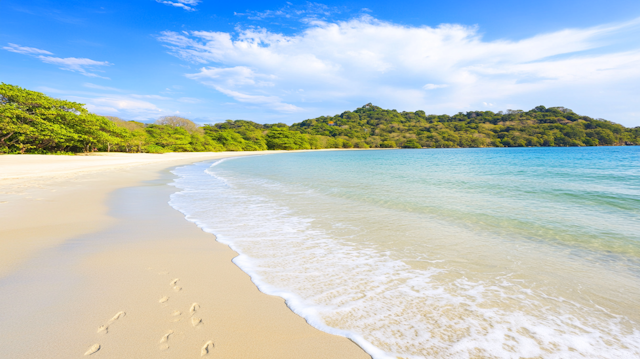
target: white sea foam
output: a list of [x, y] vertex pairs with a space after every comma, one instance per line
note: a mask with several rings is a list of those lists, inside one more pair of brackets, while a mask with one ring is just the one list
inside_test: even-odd
[[[175, 169], [175, 186], [181, 190], [172, 196], [170, 204], [205, 231], [215, 234], [220, 242], [228, 244], [240, 254], [233, 262], [249, 274], [261, 291], [284, 298], [291, 309], [321, 330], [351, 338], [375, 358], [464, 358], [483, 357], [506, 358], [534, 357], [557, 358], [583, 358], [640, 357], [640, 331], [635, 323], [622, 316], [610, 313], [604, 308], [591, 307], [529, 285], [509, 272], [493, 275], [491, 281], [456, 274], [455, 258], [437, 259], [424, 252], [414, 259], [429, 264], [417, 267], [407, 264], [407, 258], [362, 239], [372, 234], [356, 223], [331, 219], [331, 226], [321, 225], [323, 213], [331, 210], [321, 195], [304, 188], [291, 188], [265, 178], [249, 177], [202, 163]], [[316, 216], [313, 210], [301, 214], [292, 202], [303, 197], [318, 205]]]

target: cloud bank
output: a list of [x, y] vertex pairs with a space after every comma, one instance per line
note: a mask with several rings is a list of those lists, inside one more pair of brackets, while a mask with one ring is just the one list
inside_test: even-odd
[[[620, 34], [638, 33], [640, 20], [580, 29], [570, 29], [534, 36], [516, 41], [506, 40], [485, 41], [478, 28], [453, 24], [413, 27], [384, 22], [367, 15], [347, 21], [310, 21], [304, 31], [290, 36], [260, 28], [238, 28], [235, 33], [208, 31], [174, 32], [165, 30], [158, 38], [176, 57], [202, 66], [198, 72], [186, 74], [190, 78], [211, 87], [241, 103], [280, 112], [298, 112], [321, 108], [345, 109], [371, 102], [384, 107], [445, 112], [500, 106], [512, 108], [520, 105], [561, 105], [583, 95], [585, 102], [617, 100], [599, 94], [599, 90], [626, 88], [640, 80], [640, 49], [631, 47], [607, 53], [606, 46], [613, 45]], [[637, 106], [639, 101], [626, 97]], [[544, 102], [528, 104], [531, 100]]]

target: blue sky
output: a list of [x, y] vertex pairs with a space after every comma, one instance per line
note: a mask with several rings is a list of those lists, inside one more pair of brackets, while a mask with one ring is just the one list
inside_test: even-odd
[[317, 2], [172, 0], [98, 1], [0, 0], [0, 81], [86, 104], [92, 112], [149, 122], [163, 115], [178, 114], [203, 124], [241, 118], [262, 123], [282, 122], [289, 123], [354, 109], [369, 102], [385, 108], [408, 111], [423, 110], [430, 114], [451, 114], [472, 110], [530, 109], [538, 105], [568, 107], [581, 114], [603, 118], [629, 126], [640, 125], [640, 1], [540, 1], [532, 2], [494, 1], [331, 1]]

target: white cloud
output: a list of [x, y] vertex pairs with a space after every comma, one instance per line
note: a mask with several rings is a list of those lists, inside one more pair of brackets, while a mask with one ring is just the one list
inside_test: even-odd
[[242, 66], [236, 66], [238, 67], [224, 68], [216, 68], [212, 67], [206, 68], [201, 68], [200, 72], [195, 74], [188, 74], [187, 78], [195, 79], [212, 86], [239, 87], [245, 85], [250, 85], [256, 87], [271, 87], [275, 85], [271, 80], [275, 79], [275, 76], [271, 75], [258, 74], [249, 68]]
[[162, 110], [152, 103], [141, 100], [133, 99], [129, 96], [106, 96], [90, 99], [88, 102], [88, 106], [102, 106], [116, 109], [117, 111], [123, 110], [137, 112], [160, 112]]
[[171, 114], [176, 111], [160, 108], [154, 103], [136, 98], [130, 95], [103, 95], [97, 94], [92, 96], [80, 95], [71, 95], [67, 97], [70, 100], [86, 104], [86, 108], [91, 112], [104, 116], [114, 116], [122, 118], [126, 120], [135, 120], [145, 122], [155, 119], [161, 116]]
[[185, 10], [190, 11], [195, 11], [195, 6], [199, 4], [202, 0], [177, 0], [173, 1], [165, 0], [155, 0], [159, 3], [182, 8]]
[[427, 84], [422, 87], [426, 90], [431, 90], [448, 87], [448, 85], [446, 84]]
[[85, 76], [107, 79], [109, 79], [89, 71], [96, 71], [95, 67], [100, 66], [110, 66], [111, 64], [106, 61], [97, 61], [86, 58], [76, 58], [72, 57], [66, 58], [62, 58], [44, 55], [54, 55], [51, 52], [35, 48], [19, 46], [15, 44], [9, 43], [7, 47], [3, 47], [4, 50], [36, 57], [43, 62], [60, 66], [60, 69], [79, 73]]
[[92, 72], [89, 72], [89, 70], [93, 70], [97, 66], [107, 66], [112, 65], [108, 62], [104, 61], [97, 61], [86, 58], [61, 58], [49, 56], [37, 56], [43, 62], [60, 66], [60, 69], [76, 72], [88, 77], [96, 77], [105, 79], [109, 79], [106, 77], [100, 76]]
[[[209, 65], [187, 76], [239, 101], [273, 109], [322, 109], [323, 115], [328, 109], [342, 111], [371, 101], [380, 106], [397, 109], [454, 112], [477, 109], [485, 103], [508, 103], [531, 108], [538, 104], [563, 103], [569, 107], [579, 103], [585, 108], [605, 108], [618, 99], [599, 93], [593, 89], [613, 90], [623, 86], [632, 86], [640, 80], [640, 50], [633, 43], [623, 51], [607, 51], [605, 46], [615, 43], [621, 33], [638, 33], [640, 20], [581, 29], [567, 29], [514, 41], [506, 40], [485, 41], [476, 27], [447, 24], [436, 27], [399, 25], [365, 16], [341, 22], [311, 21], [302, 33], [289, 36], [259, 28], [238, 29], [237, 33], [197, 31], [179, 33], [167, 31], [158, 36], [174, 55], [190, 62]], [[630, 92], [625, 94], [629, 106], [637, 108], [639, 100]], [[448, 91], [428, 91], [446, 87]]]
[[301, 110], [300, 108], [296, 106], [291, 104], [283, 103], [281, 99], [276, 96], [254, 95], [243, 93], [236, 91], [231, 90], [220, 87], [214, 87], [220, 92], [233, 98], [237, 101], [247, 103], [258, 105], [263, 105], [274, 110], [284, 112], [297, 112]]
[[201, 82], [214, 88], [220, 92], [235, 99], [236, 101], [258, 105], [262, 105], [275, 110], [285, 112], [295, 112], [301, 110], [296, 106], [282, 102], [281, 98], [277, 96], [262, 94], [249, 94], [238, 91], [239, 88], [251, 87], [257, 90], [256, 92], [264, 92], [260, 87], [269, 87], [274, 85], [273, 83], [265, 80], [274, 79], [274, 76], [268, 75], [257, 74], [247, 67], [238, 66], [230, 68], [202, 68], [199, 73], [192, 74], [188, 74], [187, 77]]
[[52, 55], [52, 53], [48, 51], [30, 47], [26, 47], [20, 46], [9, 42], [8, 46], [2, 48], [8, 51], [21, 54], [36, 55], [40, 55], [44, 54], [48, 55]]
[[151, 99], [167, 101], [172, 99], [168, 97], [157, 95], [145, 95], [131, 94], [130, 96], [134, 98], [145, 99]]
[[179, 100], [178, 101], [183, 103], [194, 104], [203, 102], [200, 99], [188, 97], [182, 97], [177, 99]]
[[284, 6], [277, 10], [253, 11], [247, 11], [243, 13], [234, 12], [234, 15], [239, 16], [244, 16], [251, 20], [264, 20], [270, 18], [282, 18], [299, 20], [304, 21], [310, 21], [324, 18], [342, 12], [336, 7], [330, 7], [324, 4], [312, 2], [307, 2], [303, 4], [295, 5], [289, 2], [287, 2]]
[[111, 87], [103, 86], [91, 83], [84, 83], [83, 86], [88, 88], [101, 90], [117, 92], [122, 92], [123, 90]]
[[[40, 86], [37, 90], [49, 94], [56, 94], [56, 97], [60, 97], [72, 101], [84, 104], [89, 111], [104, 116], [116, 116], [128, 120], [135, 120], [145, 122], [156, 119], [161, 116], [175, 113], [179, 101], [167, 97], [155, 95], [127, 94], [118, 94], [98, 92], [82, 91], [76, 89], [69, 91], [67, 90]], [[122, 90], [89, 84], [85, 84], [85, 87], [93, 88], [110, 91], [116, 90], [123, 92]]]

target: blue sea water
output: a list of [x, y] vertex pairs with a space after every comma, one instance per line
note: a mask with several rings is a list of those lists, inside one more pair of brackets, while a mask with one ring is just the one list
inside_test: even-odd
[[589, 358], [640, 357], [640, 147], [596, 147], [588, 148], [515, 148], [353, 151], [320, 151], [234, 158], [176, 168], [178, 192], [173, 195], [170, 204], [241, 255], [234, 260], [264, 292], [284, 297], [289, 307], [319, 329], [351, 338], [376, 358]]

